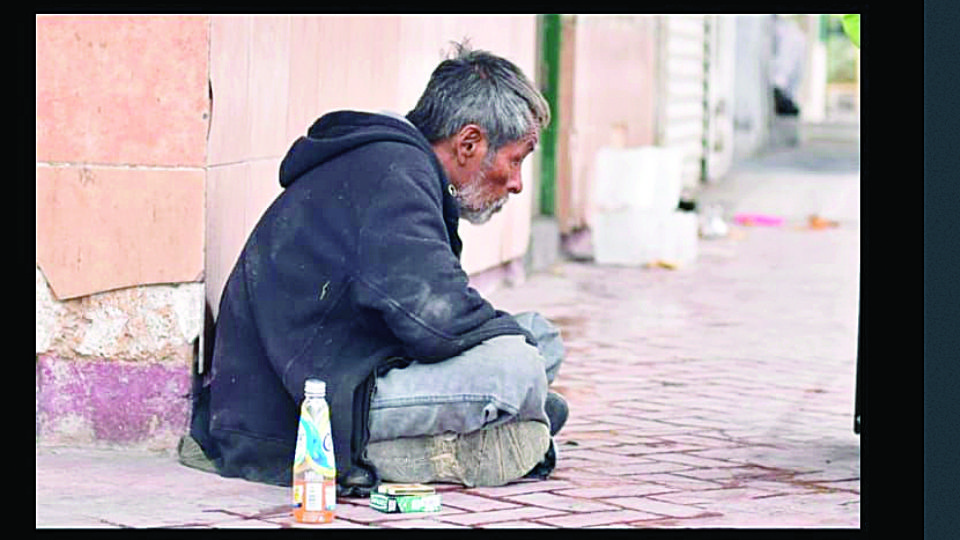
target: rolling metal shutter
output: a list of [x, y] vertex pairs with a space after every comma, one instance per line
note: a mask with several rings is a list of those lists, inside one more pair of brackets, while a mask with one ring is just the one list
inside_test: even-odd
[[736, 17], [711, 15], [706, 18], [705, 32], [706, 54], [706, 106], [707, 116], [705, 124], [705, 164], [703, 181], [708, 183], [719, 181], [732, 167], [734, 131], [733, 118], [735, 65], [736, 61]]
[[705, 16], [680, 16], [661, 16], [659, 27], [660, 59], [659, 74], [658, 137], [660, 145], [679, 149], [683, 154], [682, 171], [683, 186], [694, 188], [701, 182], [704, 156], [706, 80], [705, 73]]

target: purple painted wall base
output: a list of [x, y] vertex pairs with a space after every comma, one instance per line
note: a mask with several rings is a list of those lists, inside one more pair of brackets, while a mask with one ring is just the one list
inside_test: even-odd
[[114, 444], [147, 447], [153, 449], [173, 449], [178, 439], [188, 428], [190, 409], [190, 367], [186, 366], [127, 362], [102, 359], [63, 359], [50, 354], [37, 359], [37, 442], [49, 444]]

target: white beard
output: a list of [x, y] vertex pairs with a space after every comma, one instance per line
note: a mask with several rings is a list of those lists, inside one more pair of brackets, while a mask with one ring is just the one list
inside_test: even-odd
[[484, 208], [480, 209], [476, 209], [466, 208], [459, 200], [460, 212], [460, 216], [476, 226], [485, 223], [496, 213], [500, 211], [507, 201], [507, 196], [495, 201]]
[[486, 171], [482, 169], [472, 181], [467, 184], [462, 190], [458, 190], [455, 199], [459, 208], [461, 218], [465, 219], [472, 224], [477, 225], [486, 223], [493, 215], [501, 210], [508, 200], [509, 195], [505, 195], [501, 198], [486, 204], [476, 204], [472, 202], [480, 195], [480, 187], [483, 183]]

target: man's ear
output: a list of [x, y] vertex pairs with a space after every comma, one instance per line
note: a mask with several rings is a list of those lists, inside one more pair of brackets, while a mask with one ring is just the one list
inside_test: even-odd
[[462, 165], [468, 161], [478, 156], [484, 156], [488, 145], [486, 136], [481, 128], [475, 124], [467, 124], [457, 133], [455, 149], [458, 163]]

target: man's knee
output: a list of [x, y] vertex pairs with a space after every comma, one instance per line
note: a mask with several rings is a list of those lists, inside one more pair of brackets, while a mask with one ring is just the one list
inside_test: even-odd
[[544, 411], [544, 404], [548, 390], [549, 382], [544, 367], [544, 361], [537, 348], [530, 345], [520, 336], [511, 336], [509, 343], [497, 350], [501, 355], [487, 383], [492, 385], [491, 393], [497, 395], [504, 412], [509, 414], [499, 417], [499, 422], [514, 420], [534, 420], [542, 422], [547, 421]]
[[544, 408], [548, 384], [543, 361], [536, 347], [529, 345], [522, 336], [500, 336], [490, 339], [454, 358], [434, 364], [414, 364], [405, 368], [392, 370], [377, 382], [377, 391], [371, 404], [370, 425], [371, 440], [428, 435], [449, 431], [467, 433], [486, 427], [516, 420], [531, 420], [548, 423]]
[[488, 380], [493, 383], [495, 388], [513, 387], [517, 389], [516, 393], [520, 395], [532, 392], [545, 394], [547, 383], [544, 366], [544, 361], [537, 348], [529, 344], [520, 336], [505, 336], [491, 339], [488, 344], [491, 348], [488, 353], [495, 364], [491, 366], [492, 376]]
[[542, 359], [542, 367], [546, 371], [548, 382], [552, 383], [558, 372], [565, 355], [565, 351], [560, 330], [557, 326], [537, 312], [522, 312], [514, 315], [514, 319], [521, 327], [530, 332], [537, 341], [537, 347]]

